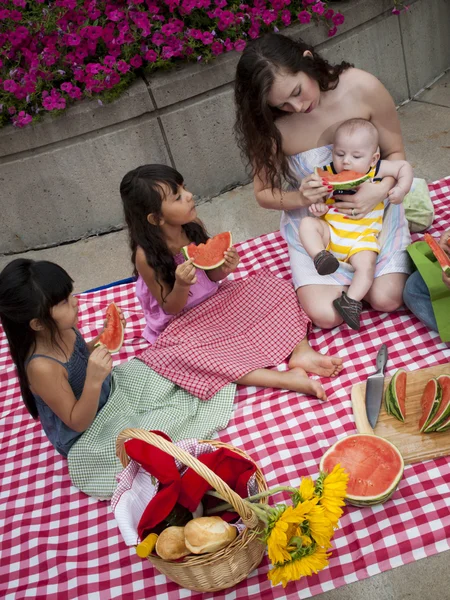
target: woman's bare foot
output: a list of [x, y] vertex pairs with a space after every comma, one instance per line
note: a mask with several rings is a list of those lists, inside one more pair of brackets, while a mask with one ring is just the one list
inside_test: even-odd
[[310, 347], [308, 340], [305, 337], [294, 349], [289, 361], [289, 369], [299, 368], [303, 369], [308, 373], [312, 373], [324, 377], [336, 377], [343, 368], [342, 359], [338, 357], [332, 357], [318, 353]]

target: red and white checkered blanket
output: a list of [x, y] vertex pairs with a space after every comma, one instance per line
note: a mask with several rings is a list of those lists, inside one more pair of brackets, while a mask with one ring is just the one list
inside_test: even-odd
[[[174, 600], [182, 598], [228, 600], [236, 598], [305, 598], [450, 548], [450, 456], [407, 467], [398, 490], [386, 505], [362, 509], [347, 507], [335, 539], [329, 567], [318, 574], [289, 584], [287, 588], [272, 588], [267, 580], [267, 560], [246, 580], [231, 590], [204, 595], [183, 590], [155, 571], [149, 562], [138, 558], [132, 548], [125, 547], [108, 505], [86, 496], [71, 486], [66, 461], [53, 450], [39, 426], [25, 412], [4, 335], [0, 335], [0, 428], [1, 524], [0, 597], [15, 600], [30, 597], [51, 600], [71, 600], [164, 598]], [[227, 429], [221, 432], [220, 439], [245, 450], [260, 465], [270, 486], [289, 482], [294, 486], [303, 475], [316, 475], [321, 454], [339, 437], [355, 432], [350, 399], [351, 386], [365, 379], [374, 368], [376, 352], [383, 341], [389, 346], [388, 373], [404, 366], [411, 370], [449, 362], [450, 349], [404, 309], [389, 315], [364, 310], [361, 331], [357, 333], [345, 327], [329, 331], [313, 330], [309, 340], [315, 349], [342, 356], [346, 367], [337, 380], [323, 380], [330, 402], [324, 403], [292, 393], [244, 387], [238, 389], [235, 412]], [[81, 332], [88, 335], [101, 327], [106, 306], [114, 300], [128, 316], [125, 343], [118, 360], [123, 361], [135, 355], [147, 345], [140, 336], [144, 323], [132, 283], [80, 295]], [[235, 277], [244, 277], [265, 267], [286, 280], [290, 277], [287, 247], [278, 232], [239, 245], [242, 262]], [[430, 186], [436, 209], [435, 232], [450, 227], [450, 177]]]

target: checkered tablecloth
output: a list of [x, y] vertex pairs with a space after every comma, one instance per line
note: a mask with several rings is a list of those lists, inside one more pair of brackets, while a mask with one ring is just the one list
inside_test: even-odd
[[[347, 508], [335, 537], [329, 568], [316, 575], [282, 587], [272, 588], [266, 578], [267, 560], [241, 584], [227, 591], [204, 595], [182, 589], [168, 580], [123, 543], [108, 504], [86, 496], [70, 485], [66, 461], [53, 450], [38, 424], [29, 417], [23, 406], [5, 338], [0, 334], [0, 483], [0, 597], [11, 600], [29, 597], [51, 600], [89, 600], [157, 598], [161, 600], [194, 599], [305, 598], [450, 548], [450, 456], [406, 467], [404, 477], [392, 500], [384, 505], [371, 508]], [[339, 437], [355, 432], [350, 399], [351, 386], [365, 379], [374, 368], [376, 352], [383, 341], [389, 348], [388, 374], [403, 366], [411, 370], [450, 361], [450, 349], [404, 309], [390, 315], [364, 310], [361, 331], [357, 333], [344, 326], [331, 331], [314, 330], [309, 339], [314, 349], [342, 356], [346, 367], [338, 379], [323, 381], [330, 401], [325, 404], [309, 397], [266, 389], [239, 387], [236, 399], [236, 409], [229, 425], [220, 435], [220, 439], [243, 449], [260, 465], [270, 486], [289, 482], [294, 486], [303, 475], [316, 475], [321, 454]], [[123, 349], [116, 361], [125, 361], [146, 346], [140, 335], [144, 324], [132, 283], [106, 289], [80, 295], [80, 329], [84, 335], [94, 334], [101, 326], [107, 305], [113, 300], [124, 310], [128, 322]], [[236, 277], [243, 277], [267, 266], [278, 276], [289, 279], [290, 272], [286, 245], [277, 232], [238, 245], [242, 260]], [[435, 232], [450, 227], [450, 177], [430, 185], [436, 209]]]

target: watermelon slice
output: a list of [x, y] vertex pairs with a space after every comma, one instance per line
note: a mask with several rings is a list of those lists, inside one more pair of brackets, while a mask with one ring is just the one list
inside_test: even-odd
[[406, 407], [405, 403], [406, 399], [406, 390], [407, 374], [405, 370], [399, 369], [394, 375], [391, 380], [385, 394], [385, 406], [386, 412], [404, 423], [406, 414]]
[[425, 233], [424, 237], [424, 241], [429, 245], [441, 267], [446, 276], [450, 278], [450, 257], [442, 249], [433, 237], [429, 234]]
[[438, 410], [440, 405], [442, 394], [441, 386], [436, 378], [432, 378], [427, 382], [421, 399], [422, 415], [419, 424], [419, 431], [424, 432], [428, 427], [432, 421]]
[[334, 190], [346, 190], [354, 188], [371, 178], [370, 174], [365, 174], [354, 171], [342, 171], [337, 174], [333, 174], [316, 166], [315, 170], [315, 174], [324, 179], [332, 186]]
[[98, 344], [104, 344], [108, 349], [111, 354], [116, 353], [119, 351], [123, 343], [124, 333], [124, 328], [116, 304], [112, 302], [109, 306], [106, 312], [106, 326], [98, 341]]
[[335, 465], [340, 464], [349, 474], [346, 502], [356, 506], [368, 506], [383, 503], [389, 499], [394, 492], [403, 474], [404, 462], [399, 450], [390, 442], [373, 434], [356, 434], [344, 438], [335, 443], [323, 456], [320, 462], [320, 470], [328, 473], [332, 471]]
[[450, 418], [450, 375], [442, 375], [437, 378], [442, 391], [442, 395], [439, 407], [435, 415], [430, 423], [423, 432], [428, 433], [439, 430], [439, 428], [445, 426]]
[[232, 246], [232, 237], [231, 232], [223, 232], [207, 240], [206, 244], [200, 244], [197, 246], [194, 242], [182, 248], [182, 252], [187, 260], [192, 259], [194, 266], [203, 270], [211, 270], [221, 266], [225, 262], [224, 253], [225, 251]]

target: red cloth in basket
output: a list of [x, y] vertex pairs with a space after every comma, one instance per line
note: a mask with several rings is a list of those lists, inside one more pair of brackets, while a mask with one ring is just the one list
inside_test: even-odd
[[[141, 440], [134, 439], [126, 442], [125, 446], [128, 456], [142, 465], [144, 469], [159, 480], [160, 484], [159, 491], [149, 503], [142, 516], [138, 526], [138, 532], [141, 539], [145, 538], [157, 525], [167, 517], [177, 502], [192, 512], [197, 508], [205, 493], [213, 488], [191, 468], [187, 469], [182, 478], [176, 466], [174, 458], [163, 451]], [[213, 453], [201, 455], [198, 460], [207, 466], [231, 488], [242, 497], [247, 497], [247, 482], [256, 470], [254, 463], [226, 448], [219, 448]], [[169, 437], [161, 432], [153, 432], [169, 441]]]

